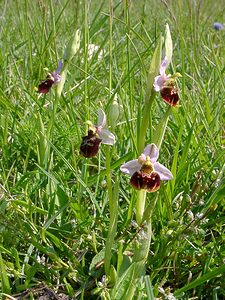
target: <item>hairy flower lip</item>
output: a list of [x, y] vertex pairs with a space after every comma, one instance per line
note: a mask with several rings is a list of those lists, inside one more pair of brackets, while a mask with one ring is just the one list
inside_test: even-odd
[[82, 137], [82, 141], [80, 147], [80, 154], [85, 157], [88, 158], [90, 158], [96, 156], [98, 152], [99, 148], [99, 146], [102, 140], [96, 135], [96, 133], [91, 130], [89, 130], [87, 136]]
[[163, 100], [171, 106], [177, 106], [179, 103], [179, 96], [177, 92], [177, 89], [175, 87], [171, 86], [164, 86], [160, 91], [161, 97], [162, 95]]
[[51, 77], [49, 78], [48, 78], [40, 83], [38, 87], [38, 92], [43, 94], [47, 94], [54, 83], [54, 81]]
[[43, 94], [47, 94], [53, 85], [54, 85], [58, 84], [61, 79], [60, 72], [61, 71], [63, 66], [63, 62], [60, 60], [58, 64], [58, 68], [55, 71], [48, 74], [45, 80], [42, 81], [38, 86], [38, 92]]
[[88, 158], [96, 156], [98, 152], [100, 144], [103, 143], [101, 144], [113, 145], [115, 142], [115, 137], [109, 130], [104, 128], [106, 125], [106, 116], [103, 110], [99, 108], [98, 111], [98, 123], [97, 125], [93, 125], [91, 121], [86, 121], [86, 125], [87, 124], [89, 128], [88, 133], [89, 134], [82, 138], [82, 141], [80, 147], [80, 154], [83, 156]]
[[177, 91], [175, 87], [175, 78], [182, 76], [178, 73], [177, 73], [172, 76], [170, 74], [166, 75], [166, 70], [169, 64], [169, 59], [165, 56], [161, 63], [159, 71], [160, 75], [156, 76], [154, 80], [153, 86], [155, 91], [160, 93], [164, 101], [171, 106], [176, 106], [179, 102], [179, 97]]
[[[171, 172], [164, 166], [158, 162], [157, 161], [159, 155], [159, 151], [156, 145], [154, 144], [150, 144], [145, 147], [144, 152], [140, 155], [138, 159], [133, 160], [129, 161], [121, 166], [120, 169], [122, 172], [131, 176], [131, 185], [133, 186], [137, 185], [136, 190], [139, 185], [145, 186], [144, 190], [145, 188], [148, 192], [147, 184], [143, 178], [148, 177], [151, 182], [152, 178], [152, 174], [156, 174], [158, 175], [160, 180], [169, 180], [173, 179], [173, 176]], [[152, 166], [152, 172], [148, 172], [151, 170], [149, 168], [145, 169], [146, 163], [149, 160]], [[133, 176], [135, 174], [136, 178], [135, 180]], [[136, 179], [138, 182], [134, 183]], [[150, 181], [148, 184], [151, 185]]]
[[153, 192], [157, 191], [160, 187], [160, 177], [157, 172], [152, 172], [149, 174], [144, 173], [146, 172], [140, 171], [136, 171], [132, 176], [130, 180], [130, 185], [131, 183], [132, 187], [138, 190], [145, 190], [149, 192]]

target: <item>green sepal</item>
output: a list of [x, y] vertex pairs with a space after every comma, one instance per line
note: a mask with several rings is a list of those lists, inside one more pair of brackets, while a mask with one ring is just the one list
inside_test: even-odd
[[160, 65], [161, 65], [162, 49], [162, 45], [163, 39], [161, 35], [160, 35], [158, 44], [154, 52], [151, 62], [148, 74], [147, 84], [146, 99], [151, 99], [151, 95], [154, 91], [153, 89], [153, 85], [155, 78], [155, 77], [159, 75]]
[[168, 65], [171, 61], [173, 52], [173, 45], [171, 36], [170, 29], [168, 24], [166, 24], [165, 37], [165, 54], [168, 60]]

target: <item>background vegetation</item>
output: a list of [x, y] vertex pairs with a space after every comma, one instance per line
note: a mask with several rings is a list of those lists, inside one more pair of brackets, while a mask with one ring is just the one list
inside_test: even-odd
[[[223, 278], [225, 257], [224, 232], [225, 210], [223, 173], [224, 169], [224, 79], [225, 65], [224, 60], [225, 30], [215, 31], [212, 24], [216, 21], [224, 22], [225, 5], [224, 1], [165, 1], [113, 1], [114, 12], [112, 38], [109, 31], [109, 1], [74, 1], [70, 0], [10, 1], [2, 0], [0, 4], [1, 11], [0, 26], [0, 65], [1, 71], [0, 100], [0, 273], [2, 294], [18, 295], [25, 291], [24, 297], [37, 297], [34, 291], [44, 284], [55, 293], [67, 294], [72, 299], [96, 299], [104, 294], [109, 287], [103, 276], [104, 270], [99, 253], [104, 249], [109, 224], [107, 191], [105, 177], [105, 146], [102, 145], [98, 157], [87, 160], [79, 155], [79, 147], [86, 130], [84, 123], [88, 118], [96, 124], [98, 106], [109, 112], [112, 103], [116, 96], [120, 106], [120, 119], [115, 128], [116, 144], [111, 149], [112, 184], [119, 179], [119, 210], [118, 225], [113, 262], [116, 267], [118, 250], [132, 256], [132, 242], [142, 238], [141, 229], [133, 222], [136, 193], [129, 185], [129, 179], [119, 171], [120, 164], [137, 157], [136, 146], [139, 120], [143, 106], [146, 87], [146, 74], [160, 33], [164, 31], [165, 23], [169, 24], [174, 45], [173, 63], [170, 72], [180, 72], [183, 77], [179, 80], [180, 108], [174, 108], [169, 121], [160, 155], [160, 161], [172, 170], [175, 179], [169, 183], [162, 184], [153, 217], [153, 234], [151, 248], [146, 266], [146, 276], [137, 288], [136, 299], [153, 299], [152, 293], [157, 297], [166, 298], [170, 292], [180, 299], [225, 299], [225, 287]], [[54, 71], [75, 29], [81, 29], [81, 42], [79, 51], [70, 63], [64, 89], [54, 115], [55, 90], [40, 98], [35, 88], [47, 74], [46, 68]], [[148, 133], [148, 142], [151, 142], [152, 133], [168, 105], [157, 95]], [[91, 58], [87, 46], [91, 43], [100, 46]], [[112, 53], [108, 52], [110, 42], [112, 46]]]

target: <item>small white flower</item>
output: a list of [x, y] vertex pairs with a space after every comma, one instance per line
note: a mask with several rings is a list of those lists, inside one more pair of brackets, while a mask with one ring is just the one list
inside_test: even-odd
[[198, 219], [200, 219], [205, 215], [202, 213], [198, 212], [195, 217]]
[[188, 217], [190, 220], [191, 221], [195, 220], [194, 219], [194, 215], [192, 211], [190, 210], [188, 210], [187, 215], [188, 213]]
[[103, 52], [101, 49], [99, 52], [99, 48], [100, 48], [98, 45], [94, 44], [88, 44], [88, 59], [92, 59], [92, 57], [96, 54], [94, 53], [98, 53], [97, 58], [99, 60], [101, 60], [103, 57]]

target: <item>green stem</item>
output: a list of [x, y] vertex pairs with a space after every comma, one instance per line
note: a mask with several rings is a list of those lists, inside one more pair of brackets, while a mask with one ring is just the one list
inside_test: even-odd
[[[161, 62], [161, 53], [162, 43], [162, 39], [160, 36], [160, 39], [153, 56], [149, 71], [147, 84], [147, 88], [146, 92], [145, 101], [143, 109], [143, 117], [141, 122], [140, 131], [138, 137], [138, 151], [140, 155], [143, 151], [145, 146], [146, 136], [147, 131], [149, 126], [149, 121], [151, 117], [151, 110], [154, 99], [156, 94], [153, 87], [154, 79], [158, 74], [159, 67]], [[138, 191], [137, 195], [136, 208], [136, 220], [139, 225], [141, 225], [142, 220], [145, 207], [146, 193], [145, 191]]]
[[[151, 112], [151, 108], [155, 95], [155, 93], [152, 88], [151, 94], [147, 93], [144, 107], [143, 112], [143, 118], [141, 124], [139, 137], [138, 144], [138, 151], [140, 155], [143, 151], [145, 146], [145, 138], [149, 123], [149, 120]], [[136, 211], [136, 220], [138, 225], [141, 225], [142, 220], [145, 207], [146, 193], [146, 191], [139, 191], [137, 192]]]
[[145, 206], [146, 195], [146, 191], [142, 191], [142, 190], [137, 192], [136, 209], [136, 220], [138, 225], [140, 226], [142, 222]]
[[112, 188], [111, 170], [110, 163], [111, 159], [110, 154], [110, 146], [106, 146], [106, 175], [108, 192], [109, 202], [109, 207], [110, 221], [108, 234], [106, 244], [105, 252], [105, 256], [104, 263], [106, 276], [110, 274], [110, 265], [112, 254], [112, 248], [114, 241], [114, 240], [116, 233], [117, 228], [118, 206], [118, 200], [119, 188], [118, 179], [117, 182], [116, 180], [114, 194]]
[[84, 1], [84, 38], [84, 54], [85, 58], [84, 73], [84, 102], [85, 108], [87, 115], [87, 119], [91, 118], [90, 117], [90, 101], [88, 95], [88, 82], [87, 78], [88, 72], [88, 53], [89, 41], [89, 37], [88, 18], [88, 1]]
[[[165, 133], [169, 117], [171, 113], [171, 107], [169, 106], [166, 112], [161, 120], [157, 126], [153, 137], [152, 142], [156, 144], [159, 150], [160, 149]], [[140, 224], [141, 226], [144, 211], [145, 207], [146, 193], [145, 191], [139, 191], [137, 192], [136, 211], [136, 220], [139, 226]], [[144, 112], [143, 122], [142, 123], [141, 130], [147, 130], [148, 124], [148, 117], [149, 111], [146, 109]], [[140, 134], [139, 147], [139, 153], [143, 152], [144, 147], [145, 143], [145, 135], [141, 136]], [[151, 106], [154, 96], [152, 96], [149, 105]], [[148, 114], [146, 112], [147, 110]]]
[[155, 97], [155, 92], [153, 86], [154, 80], [157, 75], [158, 75], [161, 62], [161, 55], [162, 41], [162, 37], [160, 36], [159, 42], [154, 52], [149, 70], [148, 74], [147, 85], [145, 100], [144, 106], [143, 109], [143, 116], [140, 128], [140, 130], [138, 138], [138, 149], [139, 153], [142, 153], [145, 146], [145, 141], [147, 129], [148, 129], [151, 110], [152, 105]]
[[162, 142], [163, 141], [166, 129], [170, 114], [171, 114], [172, 108], [173, 107], [169, 106], [166, 112], [158, 124], [155, 130], [154, 135], [152, 141], [154, 143], [155, 143], [159, 150], [160, 150]]
[[149, 119], [151, 115], [151, 109], [155, 94], [154, 90], [152, 88], [151, 94], [147, 93], [146, 96], [145, 104], [143, 110], [143, 116], [140, 128], [140, 130], [138, 142], [138, 151], [140, 155], [143, 151], [145, 146], [145, 142], [146, 134], [149, 124]]
[[106, 148], [106, 173], [107, 185], [108, 191], [109, 203], [109, 207], [110, 211], [111, 211], [113, 200], [112, 186], [111, 175], [111, 165], [110, 167], [111, 159], [110, 150], [110, 146], [107, 145]]
[[146, 221], [145, 232], [148, 237], [148, 239], [144, 239], [136, 245], [136, 247], [134, 253], [133, 262], [135, 266], [132, 278], [132, 282], [129, 286], [125, 296], [124, 299], [127, 300], [133, 299], [133, 297], [137, 287], [136, 282], [141, 276], [145, 267], [146, 262], [148, 255], [150, 247], [151, 241], [152, 232], [152, 228], [151, 219], [158, 196], [156, 194], [154, 198], [147, 207], [144, 213], [143, 218], [143, 222]]
[[[111, 161], [110, 146], [106, 146], [106, 173], [107, 183], [109, 202], [109, 206], [110, 222], [108, 235], [106, 243], [105, 256], [104, 262], [106, 275], [109, 275], [110, 271], [110, 265], [112, 254], [112, 248], [116, 232], [117, 224], [117, 201], [113, 201], [112, 181], [111, 178], [111, 168], [110, 163]], [[109, 6], [109, 99], [111, 98], [112, 82], [112, 37], [113, 15], [113, 1], [109, 0], [108, 4]]]
[[[106, 242], [105, 251], [105, 255], [104, 262], [106, 276], [110, 274], [110, 269], [112, 254], [112, 250], [116, 233], [117, 231], [118, 210], [118, 196], [115, 195], [116, 193], [114, 195], [115, 197], [114, 202], [112, 206], [112, 209], [110, 213], [110, 221], [108, 234]], [[116, 190], [119, 191], [118, 184], [115, 186]], [[117, 193], [117, 194], [118, 195], [120, 193]]]
[[109, 99], [111, 98], [112, 84], [112, 39], [113, 21], [113, 0], [109, 0]]

